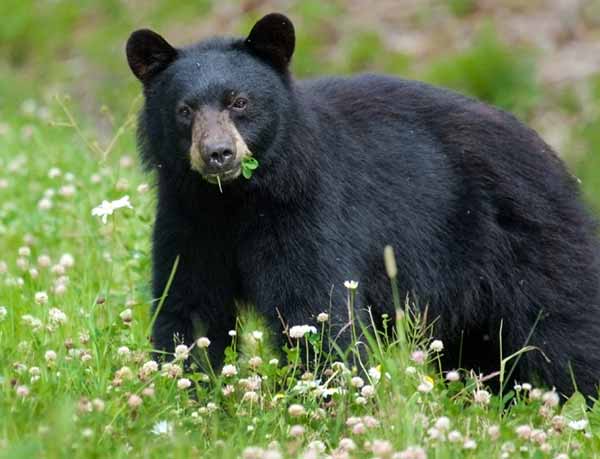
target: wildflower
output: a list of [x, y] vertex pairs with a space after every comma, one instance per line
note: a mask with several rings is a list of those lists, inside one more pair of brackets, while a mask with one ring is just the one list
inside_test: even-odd
[[446, 380], [450, 382], [455, 382], [460, 380], [460, 375], [458, 371], [453, 370], [446, 373]]
[[56, 352], [52, 350], [49, 350], [45, 352], [44, 357], [48, 364], [51, 364], [56, 361], [57, 357], [57, 356]]
[[229, 384], [224, 387], [223, 386], [222, 392], [225, 397], [227, 397], [231, 395], [235, 392], [235, 389], [233, 385], [232, 385]]
[[128, 367], [124, 366], [115, 372], [115, 377], [120, 380], [128, 379], [129, 380], [133, 378], [133, 374], [132, 370]]
[[531, 389], [529, 393], [529, 396], [531, 400], [537, 400], [541, 399], [543, 394], [542, 390], [538, 388], [533, 388], [535, 389]]
[[294, 425], [290, 427], [289, 435], [293, 437], [300, 437], [304, 435], [305, 431], [304, 427], [300, 425]]
[[96, 412], [103, 412], [105, 408], [105, 403], [102, 399], [96, 398], [92, 400], [92, 406]]
[[142, 395], [145, 397], [154, 397], [155, 393], [155, 390], [153, 385], [148, 387], [147, 387], [142, 390]]
[[585, 419], [579, 419], [581, 420], [576, 420], [568, 422], [568, 426], [572, 429], [576, 431], [580, 431], [585, 429], [588, 425], [588, 421]]
[[76, 189], [74, 185], [68, 184], [70, 185], [65, 185], [60, 188], [59, 190], [59, 194], [64, 197], [71, 197], [75, 195], [76, 191]]
[[293, 417], [299, 417], [305, 415], [306, 413], [305, 407], [299, 404], [293, 404], [289, 406], [288, 411], [289, 415]]
[[34, 298], [36, 303], [41, 305], [42, 304], [46, 304], [48, 301], [48, 295], [46, 292], [42, 291], [35, 293]]
[[40, 201], [39, 200], [37, 205], [40, 210], [48, 210], [52, 208], [53, 206], [52, 200], [48, 198], [44, 197]]
[[368, 370], [368, 373], [371, 380], [373, 384], [377, 384], [379, 381], [381, 377], [381, 366], [377, 366], [379, 367], [373, 367]]
[[279, 364], [279, 360], [275, 358], [272, 359], [268, 361], [269, 365], [277, 366]]
[[16, 263], [17, 267], [23, 271], [27, 270], [29, 266], [29, 262], [26, 258], [20, 257], [16, 260]]
[[361, 422], [359, 422], [353, 426], [352, 429], [352, 433], [356, 435], [360, 435], [366, 433], [367, 430], [365, 425]]
[[16, 392], [17, 396], [22, 397], [20, 398], [25, 398], [29, 395], [30, 391], [28, 387], [23, 385], [21, 385], [16, 387]]
[[131, 322], [132, 320], [132, 310], [129, 308], [124, 309], [119, 315], [122, 321], [127, 324]]
[[200, 337], [196, 342], [196, 344], [198, 348], [204, 349], [208, 348], [211, 342], [210, 341], [207, 337]]
[[298, 339], [303, 337], [308, 333], [317, 333], [317, 329], [313, 326], [305, 325], [298, 325], [290, 328], [289, 333], [290, 338], [294, 338]]
[[364, 380], [360, 377], [356, 376], [351, 379], [351, 384], [353, 387], [360, 388], [364, 386]]
[[53, 324], [57, 325], [66, 323], [68, 319], [65, 313], [59, 309], [57, 308], [51, 308], [49, 311], [49, 319]]
[[19, 256], [25, 257], [29, 257], [31, 255], [31, 251], [30, 247], [26, 246], [23, 246], [19, 248], [18, 251]]
[[416, 350], [411, 353], [411, 358], [415, 363], [420, 365], [424, 363], [427, 357], [427, 355], [424, 351], [420, 350]]
[[457, 443], [462, 441], [462, 435], [459, 431], [455, 430], [448, 432], [448, 441], [450, 441], [452, 443]]
[[489, 404], [491, 398], [491, 394], [487, 391], [485, 390], [479, 389], [474, 391], [473, 395], [473, 399], [475, 403], [479, 404], [484, 406]]
[[55, 167], [53, 167], [49, 169], [48, 173], [48, 177], [52, 179], [59, 177], [62, 173], [62, 172], [59, 168]]
[[427, 393], [432, 391], [434, 387], [434, 382], [432, 378], [428, 376], [423, 376], [420, 383], [417, 387], [418, 392]]
[[180, 361], [187, 360], [189, 356], [189, 350], [187, 346], [183, 344], [181, 344], [176, 346], [174, 354], [175, 355], [175, 359], [176, 361]]
[[467, 437], [464, 441], [463, 446], [464, 449], [471, 450], [476, 449], [477, 445], [476, 441], [472, 439], [468, 438]]
[[369, 428], [373, 428], [378, 427], [380, 423], [379, 422], [375, 417], [366, 415], [362, 419], [363, 423]]
[[411, 446], [394, 456], [400, 459], [427, 459], [427, 455], [425, 451], [422, 447], [416, 446]]
[[327, 322], [329, 318], [329, 316], [327, 313], [323, 312], [318, 314], [317, 319], [318, 322], [321, 323]]
[[0, 322], [4, 320], [8, 314], [7, 308], [3, 306], [0, 306]]
[[373, 397], [375, 394], [375, 390], [373, 386], [371, 385], [364, 385], [361, 389], [361, 395], [367, 399]]
[[70, 268], [74, 266], [74, 258], [71, 254], [67, 253], [66, 253], [61, 256], [59, 263], [60, 265], [66, 268]]
[[552, 427], [555, 431], [560, 432], [566, 427], [567, 423], [566, 419], [564, 416], [560, 415], [556, 415], [551, 419], [551, 423]]
[[141, 369], [141, 374], [145, 377], [146, 377], [158, 371], [158, 364], [155, 360], [151, 360], [144, 363]]
[[544, 393], [542, 397], [543, 404], [549, 407], [555, 407], [559, 404], [560, 400], [558, 394], [554, 391], [549, 391], [545, 393]]
[[258, 331], [253, 331], [251, 335], [254, 340], [258, 341], [262, 341], [263, 337], [263, 333], [264, 332], [256, 330]]
[[367, 404], [367, 400], [366, 398], [361, 396], [357, 396], [355, 400], [355, 403], [358, 405], [365, 405]]
[[253, 369], [255, 369], [257, 368], [263, 363], [261, 357], [257, 356], [253, 356], [255, 357], [251, 357], [248, 362], [250, 367]]
[[129, 201], [129, 197], [127, 195], [119, 199], [110, 202], [103, 200], [101, 204], [93, 209], [92, 210], [92, 215], [101, 217], [103, 223], [106, 224], [108, 215], [112, 215], [115, 210], [121, 208], [133, 208]]
[[338, 444], [339, 449], [346, 451], [351, 451], [357, 448], [355, 443], [352, 439], [348, 438], [342, 438], [339, 442], [339, 446]]
[[137, 192], [140, 194], [144, 194], [148, 192], [150, 188], [150, 186], [146, 183], [141, 183], [137, 188]]
[[142, 405], [143, 401], [138, 395], [134, 394], [133, 394], [129, 396], [128, 400], [128, 404], [130, 408], [135, 409]]
[[222, 375], [226, 377], [231, 377], [237, 375], [237, 369], [234, 365], [228, 364], [223, 366], [222, 371]]
[[120, 358], [124, 359], [128, 359], [130, 357], [131, 353], [130, 349], [126, 346], [120, 346], [117, 350], [117, 354]]
[[178, 380], [177, 385], [178, 389], [183, 390], [188, 389], [192, 384], [190, 380], [186, 378], [182, 378]]
[[523, 439], [524, 440], [528, 440], [530, 437], [532, 432], [532, 428], [528, 425], [520, 425], [515, 428], [515, 432], [519, 438]]
[[405, 369], [405, 373], [409, 375], [413, 375], [417, 373], [417, 369], [415, 367], [411, 366], [407, 366]]
[[386, 440], [382, 440], [374, 439], [371, 445], [371, 449], [374, 455], [380, 457], [387, 457], [391, 455], [393, 451], [392, 444]]
[[251, 403], [255, 403], [259, 401], [259, 396], [257, 392], [253, 391], [246, 391], [243, 395], [242, 399], [243, 401], [247, 401]]
[[236, 330], [230, 330], [228, 333], [229, 336], [231, 337], [235, 337], [237, 334]]
[[500, 436], [500, 427], [497, 425], [493, 425], [488, 427], [487, 432], [492, 441], [496, 441]]
[[151, 433], [155, 435], [169, 435], [173, 432], [173, 428], [172, 424], [165, 420], [161, 420], [154, 424], [152, 428]]
[[532, 389], [532, 385], [529, 383], [523, 383], [521, 386], [524, 391], [531, 391]]
[[124, 155], [119, 159], [119, 163], [120, 167], [125, 168], [130, 168], [133, 164], [134, 162], [132, 157], [128, 155]]
[[435, 427], [441, 431], [448, 431], [450, 427], [451, 423], [450, 419], [446, 416], [442, 416], [437, 419], [435, 423]]
[[182, 368], [179, 365], [170, 363], [164, 363], [161, 368], [163, 371], [163, 376], [165, 376], [171, 379], [173, 379], [177, 378], [181, 376], [183, 372]]
[[30, 277], [34, 279], [38, 277], [39, 275], [39, 273], [37, 269], [35, 268], [30, 268], [28, 272], [29, 272]]
[[429, 347], [430, 350], [436, 352], [440, 352], [443, 350], [444, 346], [442, 341], [440, 340], [436, 340], [432, 341]]
[[357, 281], [349, 280], [344, 282], [344, 286], [349, 290], [356, 290], [358, 286], [358, 282]]

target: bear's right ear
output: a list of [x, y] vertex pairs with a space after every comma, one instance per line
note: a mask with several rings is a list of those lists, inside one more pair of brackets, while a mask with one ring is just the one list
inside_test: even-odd
[[148, 29], [141, 29], [132, 33], [127, 42], [126, 47], [126, 53], [129, 66], [136, 77], [143, 83], [147, 83], [156, 75], [162, 71], [177, 58], [177, 50], [170, 45], [162, 36]]
[[292, 23], [286, 16], [276, 13], [272, 13], [265, 16], [255, 24], [245, 41], [245, 45], [260, 57], [268, 61], [277, 69], [282, 72], [286, 71], [294, 51], [295, 45], [295, 31]]

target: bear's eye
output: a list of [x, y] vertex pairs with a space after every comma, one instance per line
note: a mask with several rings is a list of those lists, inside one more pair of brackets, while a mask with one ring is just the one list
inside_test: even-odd
[[246, 99], [242, 97], [237, 97], [231, 104], [231, 108], [235, 109], [233, 110], [241, 111], [245, 109], [248, 103], [247, 99]]
[[186, 105], [181, 105], [177, 110], [177, 114], [181, 119], [185, 120], [189, 120], [191, 116], [192, 112], [190, 108]]

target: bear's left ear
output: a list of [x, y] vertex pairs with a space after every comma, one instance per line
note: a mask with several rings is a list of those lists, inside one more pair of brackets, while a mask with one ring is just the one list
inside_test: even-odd
[[276, 13], [272, 13], [265, 16], [255, 24], [245, 41], [246, 46], [254, 52], [260, 57], [268, 61], [277, 69], [282, 72], [286, 71], [294, 51], [295, 43], [295, 31], [292, 23], [286, 16]]

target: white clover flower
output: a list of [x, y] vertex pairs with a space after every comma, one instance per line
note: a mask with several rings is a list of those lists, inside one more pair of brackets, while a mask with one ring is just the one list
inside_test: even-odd
[[398, 459], [427, 459], [427, 455], [425, 451], [422, 447], [416, 446], [410, 446], [396, 455], [393, 456]]
[[254, 356], [250, 358], [248, 362], [249, 366], [254, 369], [258, 368], [263, 362], [260, 356]]
[[69, 185], [65, 185], [60, 188], [59, 190], [59, 194], [64, 197], [71, 197], [75, 195], [76, 193], [76, 189], [74, 185], [70, 184]]
[[482, 405], [487, 405], [490, 403], [491, 395], [488, 391], [480, 389], [473, 391], [473, 399], [475, 403]]
[[48, 301], [48, 294], [44, 291], [39, 291], [41, 292], [36, 292], [34, 296], [34, 299], [37, 304], [46, 304]]
[[354, 441], [352, 439], [348, 438], [341, 438], [339, 442], [338, 448], [344, 451], [351, 451], [355, 449], [356, 449], [356, 445]]
[[30, 393], [29, 387], [22, 385], [16, 387], [16, 395], [22, 398], [26, 398]]
[[129, 348], [126, 346], [120, 346], [117, 350], [117, 355], [120, 357], [125, 359], [129, 357], [131, 353]]
[[414, 375], [417, 373], [417, 369], [413, 366], [407, 366], [405, 369], [405, 373], [409, 375]]
[[430, 350], [436, 352], [440, 352], [443, 350], [444, 346], [442, 341], [440, 340], [436, 340], [432, 341], [429, 347]]
[[177, 385], [178, 389], [183, 390], [188, 389], [190, 386], [191, 388], [192, 383], [189, 379], [185, 378], [180, 378], [177, 383]]
[[521, 386], [524, 391], [528, 391], [532, 390], [532, 385], [529, 383], [523, 383]]
[[57, 356], [56, 352], [52, 350], [47, 350], [44, 355], [45, 359], [48, 363], [51, 363], [57, 360]]
[[351, 384], [353, 387], [360, 388], [364, 386], [364, 380], [360, 377], [356, 376], [351, 379]]
[[122, 321], [126, 323], [128, 323], [132, 321], [132, 312], [131, 308], [126, 308], [126, 309], [122, 311], [119, 315]]
[[432, 378], [428, 376], [421, 377], [421, 381], [417, 388], [418, 391], [423, 393], [427, 393], [432, 391], [434, 387], [434, 382]]
[[358, 282], [353, 280], [348, 280], [344, 282], [344, 286], [349, 290], [356, 290], [358, 287]]
[[490, 438], [494, 441], [495, 441], [499, 438], [501, 433], [500, 428], [498, 425], [492, 425], [488, 427], [487, 432]]
[[435, 425], [436, 428], [443, 432], [448, 431], [450, 427], [451, 423], [450, 419], [449, 418], [445, 416], [441, 416], [436, 420]]
[[382, 457], [389, 457], [393, 451], [393, 447], [390, 441], [384, 440], [374, 439], [371, 445], [371, 449], [375, 456]]
[[272, 359], [268, 361], [269, 365], [277, 366], [279, 364], [279, 360], [275, 358]]
[[138, 185], [137, 189], [136, 189], [139, 194], [144, 194], [148, 192], [150, 188], [150, 187], [147, 183], [143, 183], [139, 185]]
[[298, 325], [291, 327], [289, 330], [289, 336], [292, 338], [299, 339], [305, 336], [306, 334], [311, 333], [315, 334], [317, 331], [316, 327], [308, 325]]
[[288, 411], [289, 415], [293, 417], [298, 417], [302, 416], [306, 414], [306, 411], [303, 405], [297, 404], [293, 404], [289, 406]]
[[223, 366], [222, 371], [222, 375], [226, 377], [231, 377], [237, 375], [238, 372], [236, 367], [234, 365], [228, 364]]
[[476, 449], [477, 445], [476, 441], [472, 439], [468, 438], [464, 440], [463, 447], [464, 449], [471, 450]]
[[262, 341], [263, 337], [263, 332], [261, 331], [253, 331], [251, 335], [253, 339], [254, 339], [257, 341]]
[[289, 434], [292, 437], [299, 437], [303, 436], [305, 432], [305, 428], [303, 426], [299, 425], [294, 425], [290, 427]]
[[135, 409], [142, 405], [143, 401], [138, 395], [134, 394], [131, 394], [128, 400], [128, 404], [130, 408]]
[[257, 392], [253, 391], [246, 391], [243, 395], [242, 400], [247, 402], [254, 403], [258, 402], [259, 400], [259, 396]]
[[329, 318], [329, 316], [327, 313], [323, 312], [318, 314], [317, 319], [318, 322], [321, 323], [327, 322]]
[[230, 330], [228, 333], [229, 336], [231, 337], [235, 337], [237, 334], [236, 330]]
[[49, 311], [49, 318], [52, 323], [56, 325], [65, 324], [68, 320], [67, 316], [64, 312], [57, 308], [51, 308]]
[[145, 362], [142, 367], [142, 373], [145, 375], [149, 375], [154, 373], [158, 371], [159, 367], [157, 362], [153, 360], [148, 360], [150, 361]]
[[92, 209], [92, 215], [101, 217], [103, 223], [106, 224], [108, 216], [113, 214], [114, 211], [120, 208], [128, 208], [133, 209], [133, 208], [129, 200], [129, 196], [127, 195], [119, 199], [110, 202], [105, 200], [104, 199], [100, 205]]
[[455, 382], [460, 380], [460, 374], [458, 371], [452, 370], [453, 371], [449, 371], [446, 375], [446, 380], [450, 382]]
[[196, 342], [197, 347], [203, 349], [208, 348], [210, 345], [211, 341], [206, 337], [200, 337]]
[[415, 363], [420, 365], [424, 363], [427, 357], [427, 353], [421, 350], [416, 350], [411, 353], [411, 358]]
[[30, 247], [26, 246], [23, 246], [19, 248], [18, 251], [19, 256], [24, 257], [28, 257], [31, 255], [31, 251]]
[[554, 391], [549, 391], [545, 393], [544, 393], [542, 397], [542, 400], [545, 405], [549, 407], [555, 407], [559, 404], [560, 400], [558, 394]]
[[361, 395], [367, 399], [373, 397], [375, 394], [375, 390], [373, 386], [371, 385], [364, 385], [361, 389]]
[[59, 177], [62, 173], [60, 169], [56, 167], [53, 167], [49, 169], [48, 173], [48, 177], [52, 179]]
[[53, 206], [52, 200], [49, 198], [44, 197], [40, 201], [39, 200], [37, 205], [40, 210], [48, 210], [52, 208]]
[[457, 443], [462, 441], [462, 435], [459, 431], [455, 430], [448, 432], [448, 441], [450, 441], [452, 443]]
[[189, 356], [189, 349], [186, 345], [182, 344], [179, 344], [181, 345], [176, 346], [174, 354], [177, 361], [187, 360]]
[[532, 433], [532, 429], [531, 426], [527, 425], [520, 425], [515, 428], [515, 432], [519, 438], [526, 440], [529, 439]]
[[73, 256], [69, 253], [65, 253], [60, 257], [59, 264], [64, 267], [66, 268], [70, 268], [74, 266], [75, 261]]
[[377, 384], [380, 380], [381, 379], [381, 375], [380, 366], [376, 367], [373, 367], [368, 370], [368, 373], [371, 380], [373, 384]]
[[575, 420], [568, 422], [568, 427], [576, 431], [580, 431], [585, 429], [588, 425], [588, 421], [585, 419], [581, 419], [579, 420]]
[[153, 427], [152, 425], [152, 430], [150, 432], [155, 435], [171, 435], [173, 432], [173, 426], [170, 422], [166, 421], [158, 421]]
[[4, 320], [5, 320], [6, 316], [7, 318], [8, 313], [7, 308], [3, 306], [0, 306], [0, 322]]

